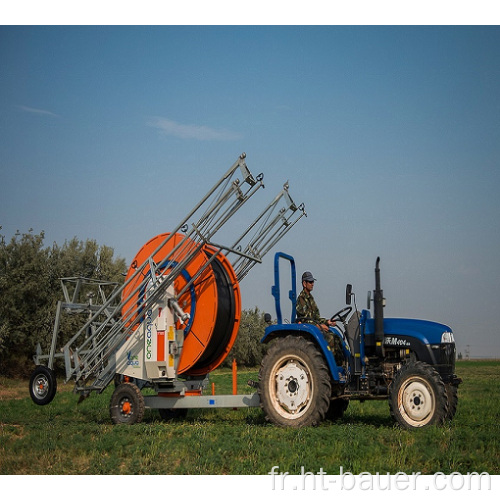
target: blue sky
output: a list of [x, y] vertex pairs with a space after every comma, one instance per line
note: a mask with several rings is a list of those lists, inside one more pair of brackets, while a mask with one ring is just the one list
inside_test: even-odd
[[[46, 243], [92, 238], [111, 247], [129, 262], [148, 238], [172, 229], [244, 150], [252, 173], [264, 173], [265, 188], [255, 206], [258, 213], [288, 179], [292, 198], [305, 204], [308, 215], [275, 248], [295, 255], [299, 271], [310, 270], [318, 277], [314, 295], [325, 317], [343, 307], [345, 283], [353, 283], [359, 306], [365, 306], [367, 290], [373, 289], [375, 258], [380, 255], [387, 316], [421, 317], [450, 324], [456, 334], [458, 349], [463, 352], [469, 344], [472, 356], [500, 356], [500, 334], [495, 315], [500, 295], [500, 168], [500, 31], [498, 27], [248, 27], [2, 27], [0, 33], [0, 227], [9, 238], [18, 230], [46, 231]], [[242, 283], [243, 306], [271, 311], [272, 258], [270, 254]]]

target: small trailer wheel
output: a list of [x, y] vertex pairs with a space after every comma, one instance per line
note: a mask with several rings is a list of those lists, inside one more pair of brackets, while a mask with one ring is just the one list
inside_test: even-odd
[[57, 380], [54, 371], [45, 366], [39, 365], [34, 370], [30, 378], [30, 383], [29, 387], [30, 395], [34, 403], [38, 405], [46, 405], [52, 401], [57, 391]]
[[132, 424], [141, 422], [144, 415], [145, 407], [144, 398], [139, 388], [134, 384], [126, 382], [118, 385], [115, 390], [111, 398], [110, 405], [110, 414], [113, 424]]

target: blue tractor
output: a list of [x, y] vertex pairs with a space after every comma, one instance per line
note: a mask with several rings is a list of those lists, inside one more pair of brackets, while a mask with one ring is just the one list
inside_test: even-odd
[[[293, 256], [278, 252], [275, 256], [275, 283], [271, 290], [275, 300], [277, 319], [272, 324], [270, 315], [266, 315], [267, 326], [262, 342], [270, 345], [260, 367], [258, 389], [261, 406], [268, 420], [276, 425], [297, 427], [318, 424], [325, 419], [341, 419], [351, 400], [388, 399], [391, 414], [398, 425], [409, 429], [442, 423], [453, 418], [457, 409], [459, 379], [455, 373], [456, 348], [451, 328], [443, 324], [415, 319], [384, 318], [383, 311], [385, 301], [380, 284], [380, 258], [376, 259], [374, 295], [368, 295], [368, 308], [358, 312], [351, 284], [346, 286], [346, 306], [331, 317], [338, 325], [330, 330], [340, 338], [345, 362], [337, 364], [334, 355], [317, 325], [296, 322], [295, 306], [296, 300], [296, 270]], [[289, 261], [291, 272], [291, 289], [288, 296], [291, 302], [291, 321], [283, 319], [280, 300], [280, 264], [282, 260]], [[373, 302], [373, 318], [369, 310]]]

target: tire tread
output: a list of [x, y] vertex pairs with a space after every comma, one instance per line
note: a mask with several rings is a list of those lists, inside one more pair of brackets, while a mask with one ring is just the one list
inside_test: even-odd
[[[261, 401], [260, 405], [265, 414], [266, 420], [278, 426], [289, 427], [316, 426], [324, 420], [330, 404], [331, 386], [331, 377], [324, 357], [313, 342], [301, 336], [288, 335], [277, 339], [272, 343], [266, 355], [262, 360], [259, 373], [259, 386], [258, 391]], [[307, 409], [304, 415], [297, 419], [286, 419], [274, 411], [268, 388], [268, 381], [271, 369], [278, 358], [282, 356], [286, 351], [298, 356], [304, 356], [310, 360], [310, 370], [314, 371], [313, 378], [317, 382], [314, 408]]]
[[408, 377], [413, 375], [421, 377], [427, 380], [431, 385], [434, 391], [435, 400], [435, 410], [434, 414], [430, 420], [425, 426], [435, 424], [439, 425], [444, 422], [448, 413], [448, 400], [444, 383], [438, 372], [430, 365], [421, 361], [412, 361], [403, 365], [394, 378], [389, 388], [389, 404], [391, 417], [402, 427], [409, 429], [417, 428], [420, 426], [413, 426], [402, 417], [398, 405], [398, 392], [401, 385]]

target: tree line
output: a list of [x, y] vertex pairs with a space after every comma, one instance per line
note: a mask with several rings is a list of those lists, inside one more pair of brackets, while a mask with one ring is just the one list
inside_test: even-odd
[[31, 231], [23, 234], [17, 233], [8, 243], [4, 236], [0, 234], [0, 373], [7, 376], [26, 375], [34, 368], [32, 357], [39, 342], [46, 352], [51, 340], [57, 302], [63, 297], [60, 278], [74, 276], [110, 281], [123, 282], [123, 274], [127, 268], [125, 260], [114, 256], [114, 250], [108, 246], [100, 245], [94, 240], [81, 241], [75, 237], [61, 245], [55, 243], [49, 247], [44, 246], [44, 231], [37, 235]]
[[250, 367], [254, 367], [259, 366], [267, 349], [266, 345], [260, 343], [267, 325], [264, 319], [264, 314], [256, 307], [253, 309], [243, 310], [241, 316], [239, 331], [235, 342], [228, 356], [222, 366], [230, 366], [233, 359], [236, 359], [239, 366]]
[[[128, 267], [124, 259], [115, 256], [113, 247], [98, 244], [95, 240], [89, 239], [82, 241], [75, 237], [61, 245], [54, 243], [50, 246], [45, 246], [44, 241], [45, 236], [43, 231], [36, 235], [32, 230], [26, 233], [18, 233], [7, 241], [4, 235], [0, 234], [0, 376], [28, 376], [34, 368], [33, 357], [39, 342], [43, 352], [48, 352], [53, 330], [57, 302], [62, 299], [61, 277], [80, 277], [122, 283]], [[241, 366], [255, 366], [260, 363], [265, 349], [259, 341], [263, 334], [265, 325], [262, 313], [257, 308], [242, 311], [240, 330], [234, 346], [225, 364], [229, 364], [235, 357]], [[64, 345], [75, 332], [75, 317], [63, 319], [67, 322], [66, 328], [62, 327], [63, 338], [59, 340], [59, 345]]]

